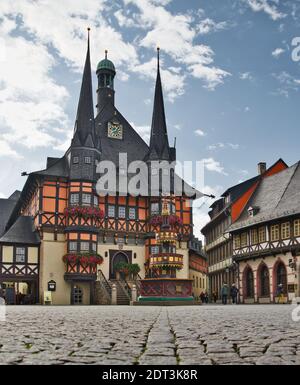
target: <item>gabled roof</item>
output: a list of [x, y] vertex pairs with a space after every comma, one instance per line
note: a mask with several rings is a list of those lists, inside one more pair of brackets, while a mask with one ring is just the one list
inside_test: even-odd
[[[294, 165], [278, 173], [261, 180], [260, 184], [244, 209], [239, 219], [230, 227], [230, 231], [232, 231], [257, 224], [296, 214], [300, 214], [300, 161]], [[248, 210], [249, 206], [259, 208], [258, 213], [252, 217], [249, 217]]]
[[0, 243], [11, 243], [16, 244], [14, 243], [25, 244], [33, 244], [38, 245], [40, 242], [40, 237], [37, 231], [35, 230], [33, 218], [29, 216], [20, 216], [16, 221], [10, 228], [0, 239]]
[[[119, 160], [119, 153], [127, 153], [129, 163], [136, 160], [144, 160], [149, 150], [148, 146], [140, 136], [113, 104], [108, 103], [98, 115], [95, 120], [96, 128], [96, 134], [99, 135], [101, 144], [101, 160], [109, 160], [118, 166]], [[112, 121], [118, 121], [123, 127], [123, 139], [113, 139], [108, 137], [108, 122]]]

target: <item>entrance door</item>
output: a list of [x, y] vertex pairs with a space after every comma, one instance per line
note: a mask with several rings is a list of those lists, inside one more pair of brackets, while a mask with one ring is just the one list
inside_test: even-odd
[[74, 286], [72, 294], [72, 303], [75, 305], [79, 305], [83, 303], [83, 290], [78, 286]]
[[[122, 253], [116, 253], [112, 258], [111, 270], [110, 279], [116, 279], [116, 268], [117, 264], [121, 262], [128, 263], [128, 259], [126, 255]], [[121, 272], [120, 275], [123, 278], [125, 278]]]

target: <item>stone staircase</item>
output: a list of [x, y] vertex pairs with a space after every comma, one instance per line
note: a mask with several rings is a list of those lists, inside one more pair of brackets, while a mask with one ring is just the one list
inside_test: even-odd
[[129, 305], [130, 303], [130, 296], [122, 284], [121, 281], [117, 280], [110, 280], [111, 287], [113, 283], [114, 284], [116, 285], [117, 293], [117, 305]]

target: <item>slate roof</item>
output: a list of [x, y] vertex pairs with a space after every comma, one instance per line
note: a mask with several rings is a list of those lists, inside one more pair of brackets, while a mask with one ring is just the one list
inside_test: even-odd
[[49, 176], [68, 177], [69, 175], [69, 165], [66, 156], [62, 156], [64, 157], [58, 159], [51, 163], [50, 161], [50, 164], [46, 169], [34, 172], [33, 172], [29, 175], [40, 175]]
[[[96, 126], [96, 132], [100, 137], [102, 155], [101, 153], [101, 160], [109, 160], [118, 165], [119, 153], [127, 153], [129, 163], [136, 160], [143, 160], [148, 153], [149, 149], [148, 145], [144, 141], [114, 105], [109, 102], [98, 115], [95, 122]], [[123, 128], [123, 140], [108, 138], [107, 132], [108, 122], [116, 120], [122, 124]]]
[[99, 143], [95, 136], [94, 115], [93, 99], [92, 76], [91, 70], [90, 51], [90, 42], [88, 36], [88, 45], [84, 69], [81, 88], [78, 106], [76, 119], [75, 124], [75, 133], [72, 142], [73, 145], [78, 146], [97, 147]]
[[162, 86], [160, 73], [159, 54], [159, 49], [158, 49], [157, 72], [157, 76], [155, 90], [153, 112], [151, 129], [150, 138], [150, 144], [149, 159], [157, 159], [170, 160], [170, 151], [167, 130], [165, 113]]
[[9, 229], [0, 239], [0, 243], [8, 243], [31, 244], [36, 244], [36, 245], [40, 244], [40, 237], [37, 231], [35, 230], [33, 218], [29, 216], [20, 216], [16, 221]]
[[[244, 209], [238, 221], [231, 226], [229, 230], [232, 231], [257, 224], [293, 215], [300, 213], [300, 161], [294, 165], [274, 175], [262, 179], [256, 191]], [[248, 207], [259, 207], [259, 212], [254, 216], [249, 218], [248, 211]]]
[[6, 226], [9, 219], [17, 203], [17, 199], [15, 199], [17, 196], [19, 192], [15, 192], [10, 198], [6, 199], [0, 199], [0, 236], [2, 236], [5, 231]]

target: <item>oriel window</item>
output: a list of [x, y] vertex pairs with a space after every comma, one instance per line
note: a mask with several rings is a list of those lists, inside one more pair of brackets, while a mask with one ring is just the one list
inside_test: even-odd
[[77, 251], [77, 243], [78, 242], [72, 241], [70, 242], [69, 243], [69, 252], [73, 252]]
[[81, 242], [81, 243], [80, 247], [81, 251], [89, 251], [89, 242]]

